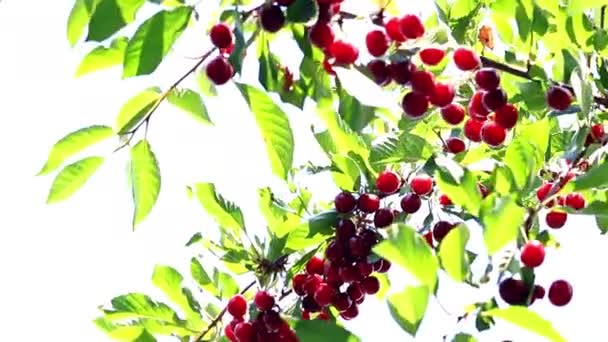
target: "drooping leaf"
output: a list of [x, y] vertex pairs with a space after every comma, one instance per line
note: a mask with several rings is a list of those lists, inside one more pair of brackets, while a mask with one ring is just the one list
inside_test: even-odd
[[88, 30], [87, 41], [96, 41], [100, 42], [110, 37], [128, 24], [134, 21], [137, 12], [145, 2], [145, 0], [99, 0], [99, 1], [89, 21]]
[[84, 32], [85, 27], [87, 26], [97, 4], [101, 0], [76, 0], [73, 6], [68, 19], [67, 32], [67, 37], [69, 42], [71, 46], [74, 46], [80, 38]]
[[512, 195], [508, 195], [500, 197], [495, 194], [491, 194], [482, 201], [480, 212], [480, 218], [484, 231], [484, 241], [490, 255], [494, 254], [516, 239], [519, 231], [519, 227], [523, 224], [524, 220], [525, 209], [517, 205]]
[[55, 170], [69, 158], [89, 147], [112, 136], [113, 133], [112, 128], [100, 125], [96, 125], [92, 126], [89, 126], [70, 133], [55, 143], [50, 152], [46, 162], [42, 168], [38, 175], [44, 175]]
[[198, 284], [201, 288], [209, 292], [211, 295], [216, 296], [219, 294], [219, 291], [208, 274], [205, 269], [202, 265], [197, 258], [193, 257], [191, 260], [190, 268], [192, 277]]
[[479, 189], [474, 175], [468, 169], [464, 169], [454, 161], [450, 159], [440, 157], [435, 160], [438, 167], [435, 173], [435, 180], [441, 192], [447, 195], [453, 203], [466, 209], [471, 214], [476, 216], [479, 211], [481, 200], [481, 193]]
[[55, 178], [48, 195], [47, 200], [48, 204], [60, 202], [72, 196], [76, 191], [80, 189], [102, 164], [105, 159], [101, 157], [88, 157], [68, 165], [59, 172]]
[[192, 12], [192, 8], [187, 6], [182, 6], [170, 11], [164, 10], [157, 13], [143, 23], [141, 25], [130, 40], [126, 49], [124, 60], [123, 78], [142, 75], [146, 75], [154, 72], [188, 24]]
[[190, 89], [173, 89], [167, 98], [168, 102], [189, 114], [198, 121], [204, 124], [208, 125], [212, 124], [211, 120], [208, 114], [207, 109], [200, 94]]
[[287, 21], [294, 23], [306, 23], [310, 22], [315, 19], [318, 15], [319, 10], [318, 3], [313, 0], [295, 0], [291, 5], [287, 7]]
[[401, 292], [395, 294], [389, 295], [387, 301], [390, 312], [394, 320], [399, 324], [402, 329], [411, 335], [415, 336], [426, 311], [429, 298], [431, 292], [427, 286], [410, 286]]
[[175, 324], [179, 324], [179, 318], [176, 312], [167, 305], [166, 304], [154, 301], [148, 296], [144, 294], [134, 293], [118, 296], [111, 300], [112, 308], [111, 310], [104, 310], [106, 318], [112, 320], [121, 320], [141, 318], [147, 318]]
[[161, 178], [159, 164], [147, 140], [140, 140], [131, 150], [130, 174], [132, 187], [132, 193], [134, 205], [133, 227], [144, 220], [151, 211], [155, 204], [159, 195], [161, 186]]
[[139, 93], [127, 101], [122, 107], [116, 119], [116, 129], [120, 135], [128, 132], [143, 120], [151, 109], [160, 98], [161, 94], [160, 88], [156, 87], [151, 87]]
[[110, 47], [98, 46], [88, 53], [82, 60], [76, 71], [75, 77], [79, 77], [91, 73], [118, 65], [120, 65], [123, 61], [124, 53], [126, 49], [128, 41], [128, 38], [124, 37], [118, 37], [111, 42]]
[[591, 85], [583, 76], [580, 68], [576, 68], [571, 75], [570, 82], [574, 90], [575, 96], [578, 101], [579, 101], [581, 110], [578, 114], [580, 119], [586, 119], [591, 111], [591, 107], [593, 103], [593, 90]]
[[286, 180], [288, 173], [292, 166], [294, 149], [294, 139], [288, 117], [285, 113], [265, 92], [250, 85], [239, 83], [238, 87], [248, 104], [255, 118], [265, 143], [267, 152], [273, 173], [282, 179]]
[[245, 226], [243, 215], [240, 208], [233, 203], [224, 199], [216, 190], [215, 185], [211, 183], [196, 183], [194, 187], [197, 198], [204, 209], [220, 226], [231, 229], [237, 232], [244, 230]]
[[469, 239], [469, 230], [464, 224], [460, 224], [449, 232], [441, 242], [439, 249], [439, 257], [443, 268], [450, 277], [459, 282], [466, 280], [469, 273], [469, 259], [465, 249]]
[[330, 321], [318, 320], [298, 320], [294, 328], [296, 334], [301, 342], [357, 342], [361, 340], [342, 327], [341, 327]]
[[157, 265], [154, 270], [152, 277], [152, 283], [164, 293], [172, 302], [176, 303], [179, 307], [186, 315], [187, 320], [192, 324], [193, 328], [199, 329], [203, 326], [202, 318], [198, 310], [200, 308], [197, 302], [192, 302], [192, 298], [187, 295], [186, 289], [182, 288], [183, 277], [178, 271], [171, 267], [167, 266]]
[[392, 262], [402, 267], [410, 273], [422, 284], [428, 287], [433, 292], [436, 285], [437, 279], [438, 261], [431, 248], [422, 236], [412, 228], [408, 226], [399, 224], [397, 236], [392, 237], [383, 241], [374, 248], [374, 252]]
[[544, 337], [554, 342], [565, 342], [566, 340], [553, 326], [550, 322], [543, 318], [538, 314], [522, 306], [508, 306], [508, 307], [489, 310], [482, 313], [485, 316], [501, 319]]

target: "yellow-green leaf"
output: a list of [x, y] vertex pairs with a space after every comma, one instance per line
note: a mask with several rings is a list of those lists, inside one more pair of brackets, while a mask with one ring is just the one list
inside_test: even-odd
[[222, 227], [232, 229], [237, 232], [245, 228], [244, 218], [240, 208], [233, 203], [225, 199], [218, 193], [216, 191], [215, 185], [211, 183], [198, 183], [193, 186], [199, 202], [208, 214]]
[[49, 204], [62, 201], [70, 197], [86, 183], [86, 182], [103, 163], [104, 158], [100, 157], [88, 157], [68, 165], [58, 173], [51, 187], [47, 200]]
[[522, 306], [511, 306], [501, 309], [493, 309], [482, 313], [483, 315], [501, 319], [544, 337], [553, 342], [565, 342], [566, 340], [553, 326], [549, 321], [543, 318], [538, 314]]
[[421, 322], [424, 317], [427, 307], [430, 291], [427, 286], [410, 286], [403, 291], [395, 294], [389, 295], [387, 301], [390, 312], [394, 320], [399, 324], [401, 328], [412, 336], [416, 336], [417, 331]]
[[134, 205], [133, 227], [144, 220], [151, 211], [157, 200], [161, 186], [161, 178], [159, 166], [156, 158], [147, 140], [140, 140], [131, 150], [131, 155], [130, 172]]
[[151, 87], [139, 93], [127, 101], [122, 107], [116, 119], [116, 128], [119, 134], [125, 134], [143, 120], [151, 109], [160, 98], [161, 94], [160, 88], [156, 87]]
[[439, 257], [443, 268], [450, 277], [459, 282], [466, 280], [469, 273], [469, 262], [465, 247], [468, 242], [470, 234], [466, 225], [460, 224], [449, 232], [441, 242], [439, 249]]
[[483, 228], [484, 241], [490, 255], [499, 251], [509, 243], [515, 240], [518, 236], [519, 228], [523, 223], [524, 219], [525, 209], [517, 205], [513, 196], [511, 195], [500, 197], [495, 194], [491, 194], [484, 199], [481, 205], [480, 218]]
[[97, 71], [119, 65], [122, 63], [128, 40], [126, 37], [119, 37], [114, 39], [109, 47], [98, 46], [88, 53], [81, 62], [76, 72], [75, 76], [78, 77]]

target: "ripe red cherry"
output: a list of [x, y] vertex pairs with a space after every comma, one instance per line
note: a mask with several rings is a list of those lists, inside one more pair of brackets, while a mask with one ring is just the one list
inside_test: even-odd
[[567, 220], [567, 216], [568, 216], [566, 212], [558, 211], [553, 210], [548, 213], [547, 214], [545, 218], [546, 223], [550, 228], [557, 229], [562, 228], [565, 224]]
[[469, 115], [473, 118], [484, 121], [490, 112], [484, 104], [483, 99], [485, 96], [486, 92], [482, 91], [477, 91], [471, 98], [468, 107], [469, 111]]
[[335, 290], [330, 286], [328, 284], [322, 283], [317, 289], [315, 293], [314, 292], [314, 297], [315, 301], [320, 305], [318, 306], [324, 307], [330, 304], [335, 294]]
[[401, 30], [406, 37], [410, 39], [414, 39], [422, 37], [425, 33], [425, 29], [421, 19], [417, 15], [409, 14], [402, 17], [400, 21]]
[[311, 28], [309, 32], [309, 36], [312, 43], [318, 47], [324, 50], [329, 48], [335, 39], [335, 35], [333, 30], [330, 24], [326, 22], [319, 21], [313, 26]]
[[391, 74], [389, 66], [382, 60], [373, 60], [368, 63], [367, 67], [375, 83], [381, 86], [385, 86], [389, 84], [391, 80]]
[[222, 56], [218, 56], [207, 64], [206, 68], [206, 72], [207, 76], [214, 84], [218, 85], [222, 85], [228, 82], [232, 77], [234, 73], [234, 70], [228, 59]]
[[443, 107], [449, 105], [453, 100], [455, 95], [455, 91], [453, 85], [445, 83], [437, 82], [429, 98], [430, 102], [434, 105], [438, 107]]
[[389, 20], [385, 25], [385, 29], [387, 34], [389, 38], [396, 42], [405, 42], [407, 38], [403, 32], [401, 28], [401, 26], [399, 18], [395, 17]]
[[483, 121], [475, 120], [477, 119], [470, 118], [465, 122], [464, 127], [464, 135], [470, 140], [474, 142], [480, 142], [482, 139], [481, 134], [481, 130], [484, 123]]
[[302, 298], [302, 309], [306, 312], [310, 313], [319, 312], [321, 309], [317, 302], [315, 301], [314, 296], [310, 295], [309, 295]]
[[313, 274], [315, 275], [308, 275], [303, 284], [303, 289], [306, 294], [310, 295], [314, 295], [314, 294], [318, 288], [323, 282], [323, 280], [321, 276], [317, 274]]
[[386, 194], [391, 194], [397, 191], [401, 184], [401, 177], [396, 172], [389, 170], [383, 170], [378, 176], [376, 183], [376, 188], [380, 191]]
[[506, 129], [510, 129], [514, 127], [518, 120], [518, 110], [513, 104], [507, 104], [495, 110], [495, 115], [494, 120], [501, 126]]
[[441, 115], [444, 120], [448, 123], [453, 125], [457, 125], [461, 123], [464, 119], [465, 115], [465, 108], [458, 103], [451, 103], [441, 109]]
[[306, 279], [307, 279], [307, 275], [303, 274], [296, 274], [292, 279], [292, 289], [293, 287], [295, 293], [300, 296], [303, 296], [305, 293], [303, 289], [303, 285]]
[[461, 139], [457, 137], [451, 137], [446, 140], [446, 148], [447, 152], [455, 154], [457, 154], [462, 152], [466, 150], [465, 142]]
[[234, 296], [229, 300], [229, 301], [227, 305], [227, 312], [234, 317], [242, 317], [245, 315], [247, 308], [247, 302], [244, 296], [239, 294]]
[[332, 241], [328, 246], [326, 249], [325, 254], [326, 258], [333, 262], [339, 262], [342, 258], [344, 255], [344, 250], [341, 244], [336, 241]]
[[270, 310], [274, 306], [275, 300], [273, 296], [271, 295], [266, 291], [258, 291], [255, 296], [254, 301], [257, 308], [261, 311], [266, 311]]
[[375, 57], [379, 57], [385, 54], [389, 47], [389, 39], [383, 31], [379, 30], [374, 30], [369, 32], [366, 36], [366, 45], [368, 50], [371, 55]]
[[427, 111], [429, 107], [429, 101], [426, 95], [416, 92], [409, 92], [403, 97], [402, 104], [403, 109], [405, 113], [409, 116], [414, 118], [418, 118], [424, 115]]
[[412, 74], [416, 71], [416, 66], [408, 60], [404, 60], [402, 61], [395, 61], [390, 64], [389, 69], [391, 78], [397, 83], [401, 85], [404, 85], [410, 82]]
[[544, 201], [547, 197], [553, 186], [553, 183], [545, 183], [537, 189], [536, 194], [537, 198], [540, 202]]
[[249, 322], [241, 322], [236, 325], [234, 329], [234, 337], [235, 335], [237, 341], [250, 341], [250, 339], [254, 336], [255, 330], [253, 324]]
[[499, 293], [501, 298], [507, 303], [513, 305], [519, 305], [524, 304], [527, 298], [528, 292], [526, 287], [523, 281], [521, 280], [511, 278], [507, 278], [500, 283], [499, 288]]
[[224, 328], [224, 333], [227, 338], [232, 342], [237, 342], [234, 332], [234, 330], [232, 326], [230, 325], [226, 325]]
[[345, 41], [341, 40], [337, 40], [332, 43], [329, 49], [330, 55], [334, 57], [336, 64], [342, 64], [346, 65], [353, 64], [357, 59], [359, 55], [358, 49], [353, 45]]
[[452, 205], [453, 203], [449, 197], [445, 194], [441, 194], [438, 199], [440, 205], [445, 206]]
[[354, 303], [352, 303], [350, 307], [344, 311], [340, 313], [340, 316], [345, 320], [349, 320], [353, 319], [357, 317], [359, 313], [358, 306]]
[[355, 301], [359, 300], [363, 297], [365, 296], [365, 291], [364, 293], [363, 289], [359, 283], [352, 283], [348, 286], [347, 291], [348, 295], [350, 296], [351, 300]]
[[307, 273], [311, 275], [316, 274], [323, 275], [324, 271], [324, 260], [318, 256], [314, 255], [309, 260], [306, 264], [305, 268]]
[[593, 142], [601, 143], [603, 141], [605, 133], [604, 126], [601, 124], [594, 124], [592, 126], [589, 134], [591, 139], [593, 139]]
[[555, 280], [551, 285], [548, 293], [548, 297], [551, 303], [556, 306], [564, 306], [568, 304], [571, 300], [573, 295], [573, 291], [572, 287], [568, 281], [564, 280]]
[[569, 193], [566, 197], [565, 202], [567, 206], [573, 209], [578, 210], [583, 209], [585, 206], [585, 199], [582, 194], [581, 194], [577, 192], [572, 192], [574, 193]]
[[326, 56], [322, 64], [323, 68], [329, 75], [334, 76], [336, 75], [336, 73], [331, 62], [330, 61], [330, 57], [326, 55]]
[[337, 212], [342, 213], [348, 213], [355, 209], [357, 202], [355, 198], [351, 193], [347, 192], [342, 192], [336, 196], [334, 200], [334, 204]]
[[500, 77], [498, 73], [495, 69], [491, 68], [482, 68], [475, 73], [475, 81], [478, 87], [486, 91], [490, 91], [494, 90], [498, 88], [500, 83]]
[[229, 26], [223, 23], [218, 23], [212, 27], [210, 33], [210, 37], [213, 44], [218, 48], [222, 49], [227, 48], [233, 43], [233, 39], [232, 32]]
[[494, 147], [500, 146], [506, 138], [506, 130], [495, 122], [493, 121], [486, 121], [483, 125], [481, 129], [481, 136], [483, 141], [487, 144]]
[[544, 260], [545, 256], [545, 250], [543, 244], [538, 241], [534, 240], [530, 241], [523, 246], [521, 253], [520, 258], [523, 264], [528, 267], [532, 268], [540, 266]]
[[352, 301], [349, 295], [345, 293], [337, 293], [332, 302], [332, 304], [338, 311], [342, 312], [346, 310], [351, 306], [352, 302]]
[[274, 33], [279, 31], [283, 27], [285, 23], [285, 16], [282, 10], [279, 6], [273, 5], [271, 6], [263, 7], [260, 13], [260, 19], [261, 25], [264, 30], [268, 32]]
[[424, 238], [429, 246], [433, 248], [434, 247], [433, 240], [433, 235], [432, 231], [429, 231], [423, 235]]
[[338, 222], [336, 230], [336, 236], [338, 240], [343, 241], [348, 241], [351, 237], [355, 235], [356, 231], [356, 228], [354, 223], [349, 219], [342, 219]]
[[411, 180], [409, 185], [414, 193], [421, 196], [427, 195], [431, 193], [433, 185], [433, 180], [430, 176], [426, 175], [417, 175]]
[[391, 264], [388, 260], [384, 259], [382, 259], [374, 263], [374, 270], [375, 270], [379, 273], [387, 273], [391, 266]]
[[490, 111], [494, 111], [507, 104], [507, 95], [505, 91], [501, 88], [497, 88], [497, 89], [490, 91], [484, 93], [482, 101], [485, 107]]
[[467, 48], [460, 47], [455, 50], [453, 56], [455, 64], [460, 70], [464, 71], [468, 71], [473, 70], [481, 66], [481, 60], [477, 54], [471, 50]]
[[420, 49], [419, 55], [422, 62], [423, 63], [427, 65], [434, 66], [440, 63], [443, 59], [445, 55], [445, 51], [439, 48], [431, 47], [427, 48], [425, 48], [421, 50]]
[[435, 79], [434, 75], [430, 72], [425, 70], [418, 70], [411, 74], [410, 82], [413, 90], [420, 93], [427, 95], [431, 95], [433, 93], [435, 86]]
[[534, 298], [539, 299], [543, 299], [545, 296], [545, 288], [539, 285], [535, 285], [533, 290]]
[[401, 199], [400, 204], [401, 207], [404, 212], [408, 214], [412, 214], [416, 212], [420, 209], [421, 205], [422, 204], [421, 199], [417, 194], [413, 193], [408, 193]]
[[392, 224], [394, 219], [394, 217], [393, 210], [389, 208], [384, 208], [377, 210], [374, 216], [374, 224], [376, 228], [383, 228], [388, 226]]
[[373, 295], [377, 293], [380, 288], [380, 284], [379, 279], [373, 276], [371, 276], [366, 278], [361, 282], [361, 285], [366, 294]]
[[553, 86], [548, 90], [546, 99], [549, 106], [553, 109], [563, 111], [570, 107], [571, 102], [572, 104], [573, 97], [571, 93], [567, 88], [560, 86]]
[[455, 226], [455, 225], [446, 221], [439, 221], [434, 225], [433, 230], [433, 236], [437, 242], [441, 242], [447, 235]]
[[374, 194], [368, 193], [367, 193], [360, 195], [357, 205], [358, 208], [365, 213], [372, 213], [378, 210], [380, 205], [380, 200], [378, 196]]
[[[349, 239], [348, 244], [348, 248], [350, 252], [350, 254], [357, 256], [365, 256], [369, 253], [369, 249], [362, 238], [358, 236], [354, 236]], [[342, 278], [345, 282], [349, 281], [343, 278], [342, 276]]]
[[364, 260], [357, 263], [357, 267], [359, 271], [360, 276], [364, 278], [370, 276], [373, 271], [373, 265], [366, 262], [368, 261]]

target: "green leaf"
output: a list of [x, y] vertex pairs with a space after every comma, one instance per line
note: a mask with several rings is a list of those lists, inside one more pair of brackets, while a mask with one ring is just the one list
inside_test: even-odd
[[156, 158], [147, 140], [140, 140], [131, 150], [130, 174], [132, 187], [132, 193], [134, 205], [133, 228], [145, 219], [151, 211], [157, 200], [161, 186], [161, 178], [159, 166]]
[[484, 231], [484, 240], [490, 256], [499, 251], [509, 243], [515, 240], [518, 236], [519, 228], [523, 223], [524, 219], [525, 209], [517, 205], [512, 195], [508, 195], [503, 197], [499, 197], [495, 194], [491, 194], [482, 201], [480, 212], [480, 218]]
[[76, 191], [80, 189], [102, 164], [105, 159], [101, 157], [88, 157], [68, 165], [59, 172], [55, 178], [48, 195], [47, 202], [49, 204], [60, 202], [72, 196]]
[[110, 320], [120, 320], [140, 318], [147, 318], [157, 320], [161, 322], [166, 322], [175, 324], [179, 324], [179, 319], [175, 311], [173, 311], [170, 307], [163, 303], [153, 301], [149, 296], [137, 293], [132, 293], [119, 296], [111, 300], [112, 310], [104, 310], [106, 318]]
[[224, 199], [216, 190], [215, 185], [211, 183], [196, 183], [194, 187], [197, 198], [205, 210], [220, 226], [232, 229], [236, 232], [238, 232], [245, 229], [245, 222], [240, 208], [233, 203]]
[[79, 77], [93, 72], [119, 65], [122, 63], [124, 55], [128, 42], [128, 38], [124, 37], [119, 37], [114, 39], [109, 47], [98, 46], [88, 53], [82, 60], [76, 72], [75, 77]]
[[590, 113], [593, 102], [593, 92], [591, 84], [582, 76], [580, 68], [578, 68], [572, 72], [570, 82], [574, 90], [576, 99], [578, 100], [580, 104], [581, 110], [578, 114], [580, 119], [586, 119]]
[[183, 277], [178, 271], [171, 267], [167, 266], [157, 265], [154, 270], [152, 277], [152, 283], [164, 293], [170, 300], [178, 305], [180, 309], [182, 309], [193, 328], [198, 329], [202, 328], [203, 322], [200, 314], [197, 309], [198, 307], [197, 303], [191, 303], [192, 298], [186, 294], [186, 289], [182, 288]]
[[126, 49], [124, 60], [123, 78], [142, 75], [148, 75], [155, 71], [163, 59], [171, 49], [174, 43], [181, 34], [186, 28], [191, 16], [192, 8], [187, 6], [182, 6], [170, 11], [164, 10], [157, 13], [143, 23], [141, 25], [130, 40]]
[[477, 1], [473, 0], [456, 0], [453, 4], [451, 9], [450, 14], [451, 19], [459, 19], [468, 15], [476, 9], [477, 5]]
[[474, 216], [478, 215], [481, 201], [481, 194], [477, 184], [477, 180], [471, 171], [464, 169], [454, 161], [450, 159], [441, 157], [435, 160], [438, 167], [435, 173], [435, 180], [441, 192], [447, 195], [455, 205], [461, 206]]
[[337, 325], [333, 322], [321, 320], [298, 320], [295, 325], [294, 329], [298, 337], [300, 342], [358, 342], [361, 340], [342, 327]]
[[45, 164], [39, 172], [38, 175], [42, 175], [47, 174], [55, 170], [69, 158], [89, 147], [110, 137], [113, 133], [112, 128], [105, 126], [95, 125], [93, 126], [89, 126], [70, 133], [55, 143], [50, 152]]
[[131, 22], [135, 20], [135, 15], [145, 2], [145, 0], [99, 0], [99, 1], [90, 19], [86, 41], [96, 41], [100, 42], [108, 38]]
[[116, 119], [116, 128], [119, 134], [125, 134], [128, 132], [144, 119], [150, 110], [155, 106], [156, 102], [160, 100], [161, 94], [160, 88], [156, 87], [151, 87], [139, 93], [127, 101], [122, 107]]
[[190, 268], [193, 279], [197, 282], [200, 287], [208, 292], [214, 296], [218, 296], [219, 292], [212, 280], [202, 265], [194, 256], [191, 260]]
[[320, 118], [324, 123], [327, 129], [328, 137], [332, 144], [333, 148], [332, 153], [345, 153], [352, 152], [359, 155], [365, 160], [369, 155], [369, 149], [365, 141], [356, 133], [352, 131], [345, 122], [335, 111], [333, 107], [333, 100], [326, 98], [321, 98], [318, 102], [317, 112]]
[[564, 192], [571, 190], [576, 191], [580, 191], [590, 189], [594, 189], [606, 187], [608, 184], [608, 161], [601, 164], [591, 168], [584, 174], [577, 177], [574, 181], [569, 183], [564, 189]]
[[145, 329], [144, 327], [140, 326], [120, 326], [113, 330], [108, 333], [109, 337], [113, 340], [129, 342], [155, 342], [157, 341], [152, 334]]
[[389, 295], [387, 301], [390, 312], [394, 320], [399, 324], [402, 329], [411, 335], [415, 336], [426, 311], [430, 293], [428, 286], [411, 286], [399, 293]]
[[357, 191], [359, 187], [361, 175], [361, 171], [356, 161], [345, 155], [336, 154], [331, 157], [332, 165], [332, 176], [337, 186], [342, 190]]
[[534, 175], [535, 165], [535, 147], [531, 142], [520, 140], [516, 140], [511, 143], [507, 149], [503, 160], [505, 164], [511, 172], [515, 185], [521, 190], [526, 188]]
[[238, 87], [248, 104], [254, 115], [264, 141], [273, 173], [282, 179], [286, 180], [290, 169], [292, 168], [294, 148], [294, 140], [288, 117], [285, 113], [265, 92], [247, 84], [238, 83]]
[[265, 218], [270, 231], [275, 234], [277, 238], [281, 238], [287, 234], [299, 224], [300, 220], [299, 216], [289, 211], [284, 207], [279, 205], [274, 199], [274, 195], [269, 188], [263, 188], [258, 191], [259, 195], [259, 205], [260, 211]]
[[338, 89], [338, 94], [340, 99], [338, 112], [339, 111], [340, 115], [353, 131], [360, 132], [375, 118], [375, 108], [363, 105], [357, 98], [349, 94], [340, 86]]
[[382, 168], [388, 164], [404, 163], [417, 162], [428, 159], [433, 153], [433, 147], [426, 139], [414, 134], [403, 132], [399, 138], [391, 137], [385, 138], [375, 143], [372, 147], [370, 155], [370, 161], [375, 167]]
[[68, 19], [67, 32], [67, 37], [69, 42], [71, 46], [75, 45], [82, 35], [92, 15], [99, 0], [76, 0], [73, 6]]
[[318, 16], [319, 10], [318, 3], [314, 0], [295, 0], [292, 4], [287, 7], [287, 20], [292, 23], [306, 23], [311, 22]]
[[465, 249], [469, 238], [469, 230], [464, 224], [460, 224], [449, 232], [445, 238], [442, 241], [439, 247], [439, 258], [444, 269], [450, 277], [459, 282], [466, 280], [469, 273], [469, 259]]
[[460, 333], [456, 335], [453, 337], [452, 342], [477, 342], [478, 340], [473, 336], [469, 334], [464, 333]]
[[517, 83], [520, 94], [525, 94], [525, 96], [522, 95], [521, 99], [522, 99], [530, 111], [540, 111], [546, 109], [546, 90], [540, 82], [532, 81]]
[[198, 121], [204, 124], [208, 125], [212, 124], [211, 120], [208, 114], [207, 109], [200, 94], [190, 89], [174, 89], [167, 97], [168, 102], [180, 109], [191, 115]]
[[538, 314], [522, 306], [510, 306], [502, 309], [494, 309], [481, 313], [485, 316], [501, 319], [505, 321], [513, 324], [555, 342], [565, 342], [566, 340], [553, 326], [550, 322], [543, 318]]
[[383, 241], [374, 248], [374, 252], [392, 262], [398, 264], [418, 279], [420, 283], [429, 287], [429, 289], [434, 290], [436, 285], [437, 279], [438, 262], [436, 257], [431, 248], [421, 235], [412, 228], [401, 224], [398, 227], [398, 233], [397, 235]]
[[240, 292], [239, 291], [239, 286], [230, 274], [215, 269], [213, 276], [214, 284], [220, 291], [221, 298], [229, 298]]

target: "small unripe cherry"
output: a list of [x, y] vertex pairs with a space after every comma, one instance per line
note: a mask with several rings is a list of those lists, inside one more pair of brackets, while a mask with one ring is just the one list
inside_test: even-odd
[[380, 199], [377, 195], [369, 193], [365, 193], [360, 196], [358, 201], [357, 204], [358, 209], [365, 213], [372, 213], [378, 210], [380, 205]]
[[488, 91], [484, 93], [482, 101], [484, 106], [490, 111], [494, 111], [503, 106], [507, 104], [507, 94], [502, 88], [498, 88], [491, 91]]
[[392, 39], [393, 41], [401, 43], [401, 42], [405, 42], [407, 39], [401, 28], [400, 19], [396, 17], [394, 17], [387, 21], [385, 25], [385, 29], [388, 37]]
[[443, 59], [445, 55], [445, 51], [439, 48], [431, 47], [427, 48], [425, 48], [421, 50], [420, 49], [419, 55], [422, 62], [423, 63], [427, 65], [434, 66], [440, 64]]
[[403, 109], [405, 113], [409, 116], [414, 118], [418, 118], [424, 115], [427, 111], [429, 107], [429, 101], [426, 95], [416, 92], [409, 92], [403, 97], [402, 104]]
[[453, 125], [457, 125], [461, 123], [464, 119], [466, 110], [461, 104], [457, 103], [451, 103], [446, 106], [442, 108], [440, 112], [443, 119], [448, 123]]
[[274, 305], [275, 301], [274, 297], [266, 291], [258, 291], [255, 296], [254, 301], [257, 308], [261, 311], [267, 311], [271, 309]]
[[227, 305], [227, 309], [228, 313], [234, 317], [242, 317], [245, 315], [247, 308], [247, 301], [243, 295], [238, 294], [238, 295], [233, 296], [229, 301]]
[[408, 193], [401, 199], [400, 204], [401, 207], [404, 212], [408, 214], [412, 214], [416, 212], [420, 209], [422, 202], [421, 203], [421, 199], [418, 194], [412, 193]]
[[495, 111], [494, 121], [504, 128], [509, 129], [513, 128], [516, 124], [518, 120], [518, 110], [514, 105], [510, 104], [506, 104]]
[[455, 91], [453, 85], [447, 83], [437, 82], [435, 85], [433, 90], [429, 98], [430, 102], [434, 105], [438, 107], [443, 107], [449, 105], [453, 100], [455, 96]]
[[375, 57], [379, 57], [385, 54], [389, 47], [389, 39], [383, 31], [379, 30], [374, 30], [369, 32], [366, 36], [366, 45], [368, 50], [371, 55]]
[[532, 268], [540, 266], [544, 260], [545, 256], [545, 252], [543, 244], [540, 241], [533, 240], [526, 243], [523, 247], [521, 251], [520, 258], [522, 263], [527, 267]]
[[424, 24], [419, 16], [411, 14], [409, 14], [402, 17], [400, 21], [401, 30], [406, 37], [410, 39], [414, 39], [422, 37], [425, 32]]
[[500, 146], [506, 138], [506, 132], [505, 128], [504, 128], [493, 121], [486, 121], [483, 125], [481, 129], [481, 136], [483, 141], [487, 144], [494, 147]]
[[548, 293], [548, 297], [551, 303], [556, 306], [564, 306], [568, 304], [571, 300], [573, 295], [573, 291], [572, 287], [568, 281], [562, 280], [555, 280], [551, 285]]
[[222, 49], [227, 48], [233, 43], [233, 39], [232, 32], [229, 26], [224, 23], [218, 23], [212, 27], [210, 33], [210, 37], [212, 42], [215, 47]]
[[572, 103], [573, 97], [571, 93], [567, 88], [560, 86], [553, 86], [548, 90], [546, 100], [547, 98], [547, 104], [553, 109], [562, 111], [568, 109]]
[[562, 228], [565, 224], [566, 223], [568, 214], [565, 212], [553, 210], [546, 214], [545, 220], [546, 224], [551, 228], [556, 229]]
[[358, 49], [353, 45], [343, 40], [335, 40], [331, 45], [329, 49], [330, 55], [334, 57], [336, 64], [341, 64], [346, 65], [353, 64], [357, 59], [359, 55]]
[[416, 70], [411, 76], [410, 82], [412, 87], [413, 91], [421, 93], [429, 96], [433, 93], [435, 86], [435, 79], [434, 75], [430, 72], [425, 70]]
[[285, 16], [281, 8], [275, 5], [271, 5], [262, 8], [260, 14], [260, 22], [262, 27], [265, 31], [273, 33], [277, 32], [284, 26], [285, 22]]
[[382, 208], [375, 212], [374, 219], [374, 224], [376, 228], [383, 228], [388, 226], [392, 224], [394, 219], [394, 217], [393, 210], [389, 208]]
[[464, 127], [464, 133], [465, 137], [474, 142], [480, 142], [482, 139], [481, 134], [481, 130], [484, 123], [483, 121], [475, 120], [477, 119], [470, 118], [465, 122]]
[[457, 137], [451, 137], [446, 140], [446, 151], [450, 153], [457, 154], [462, 152], [465, 151], [466, 147], [465, 142], [461, 139]]
[[500, 84], [500, 77], [498, 73], [495, 69], [491, 68], [482, 68], [475, 73], [475, 80], [477, 87], [478, 87], [486, 91], [491, 91], [498, 88]]
[[459, 47], [454, 52], [453, 57], [455, 64], [460, 70], [464, 71], [468, 71], [473, 70], [481, 66], [481, 61], [479, 57], [476, 53], [471, 50], [467, 48]]
[[376, 182], [376, 188], [383, 193], [387, 194], [391, 194], [397, 191], [401, 184], [401, 178], [398, 173], [391, 170], [383, 170], [378, 176]]
[[391, 74], [389, 66], [383, 60], [377, 59], [379, 60], [373, 60], [368, 63], [367, 67], [375, 83], [381, 86], [385, 86], [389, 84], [391, 80]]
[[217, 56], [208, 63], [206, 67], [206, 72], [207, 76], [214, 84], [218, 85], [222, 85], [228, 82], [232, 77], [234, 73], [234, 70], [230, 62], [225, 57], [221, 56]]
[[569, 207], [575, 210], [579, 210], [584, 208], [586, 203], [585, 204], [585, 199], [582, 194], [577, 192], [573, 192], [568, 194], [565, 199], [565, 204]]
[[426, 175], [418, 175], [413, 177], [409, 184], [413, 192], [418, 195], [422, 196], [430, 194], [432, 190], [433, 186], [433, 180], [430, 176]]
[[309, 32], [309, 36], [312, 43], [316, 46], [324, 50], [329, 48], [335, 39], [335, 35], [333, 30], [330, 24], [326, 22], [319, 21], [314, 25], [311, 28]]
[[416, 66], [411, 61], [407, 60], [400, 61], [393, 61], [389, 66], [390, 76], [397, 84], [404, 85], [410, 82], [412, 74], [417, 70]]
[[350, 193], [344, 191], [337, 195], [334, 200], [334, 204], [337, 212], [340, 213], [348, 213], [355, 209], [356, 205], [357, 205], [357, 201], [354, 196]]
[[305, 268], [307, 273], [311, 275], [316, 274], [323, 275], [324, 271], [324, 260], [318, 256], [314, 255], [307, 261]]
[[483, 121], [485, 120], [490, 112], [483, 102], [483, 99], [487, 93], [484, 91], [477, 91], [471, 98], [468, 105], [469, 115], [473, 118]]

